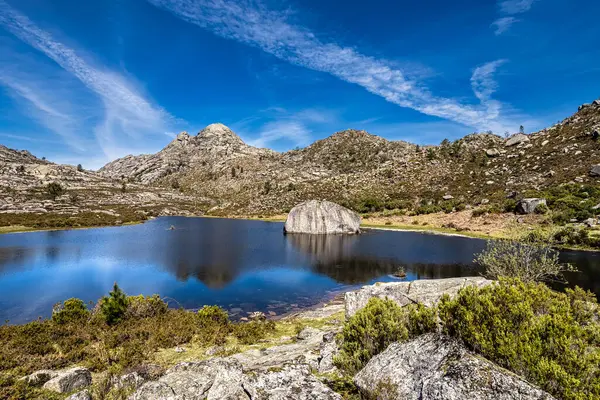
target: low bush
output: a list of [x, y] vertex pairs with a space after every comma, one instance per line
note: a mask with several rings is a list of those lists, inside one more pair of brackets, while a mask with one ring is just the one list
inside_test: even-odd
[[126, 302], [127, 306], [124, 316], [126, 318], [143, 318], [154, 317], [166, 313], [168, 309], [168, 305], [159, 297], [161, 296], [155, 294], [151, 296], [145, 296], [141, 295], [128, 297]]
[[241, 344], [251, 344], [256, 343], [267, 335], [275, 330], [275, 322], [269, 320], [260, 321], [256, 320], [251, 322], [232, 324], [232, 334], [238, 339]]
[[469, 348], [500, 365], [522, 376], [558, 398], [567, 399], [585, 399], [600, 398], [600, 315], [598, 303], [594, 295], [579, 288], [562, 293], [555, 292], [542, 284], [503, 279], [485, 288], [466, 287], [452, 300], [447, 296], [439, 303], [439, 314], [444, 332], [463, 341]]
[[389, 344], [398, 341], [404, 341], [412, 337], [432, 330], [435, 326], [435, 311], [429, 310], [423, 306], [402, 308], [392, 301], [387, 299], [371, 298], [366, 306], [360, 310], [346, 322], [338, 338], [341, 343], [340, 352], [334, 361], [336, 366], [349, 373], [353, 374], [357, 372], [375, 355], [386, 349]]
[[518, 278], [526, 282], [537, 281], [563, 280], [562, 273], [568, 271], [574, 271], [573, 267], [568, 264], [562, 264], [559, 260], [559, 253], [551, 247], [549, 243], [532, 241], [526, 242], [515, 240], [488, 240], [486, 249], [476, 256], [475, 262], [483, 267], [488, 278], [495, 279], [502, 277], [513, 277]]
[[90, 313], [85, 304], [82, 300], [76, 298], [72, 298], [65, 301], [54, 306], [52, 316], [52, 321], [59, 324], [81, 321], [89, 317]]

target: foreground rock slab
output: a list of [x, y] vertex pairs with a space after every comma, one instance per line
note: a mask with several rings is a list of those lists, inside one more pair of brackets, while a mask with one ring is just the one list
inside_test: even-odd
[[360, 229], [361, 217], [356, 213], [340, 205], [327, 201], [310, 200], [302, 203], [294, 207], [288, 215], [284, 228], [285, 233], [326, 234], [355, 234], [360, 233]]
[[403, 306], [410, 304], [420, 303], [426, 306], [431, 306], [437, 303], [445, 293], [452, 296], [457, 294], [460, 289], [470, 285], [478, 287], [483, 287], [493, 282], [481, 277], [468, 277], [464, 278], [457, 278], [426, 280], [421, 280], [406, 282], [378, 283], [374, 285], [366, 286], [357, 291], [345, 293], [345, 302], [346, 318], [353, 316], [359, 310], [366, 306], [369, 300], [374, 297], [383, 299], [387, 298], [395, 301], [398, 305]]
[[287, 399], [306, 400], [310, 399], [341, 400], [340, 396], [318, 380], [311, 374], [309, 365], [288, 365], [276, 371], [265, 371], [246, 375], [239, 363], [217, 359], [208, 361], [181, 363], [171, 369], [156, 382], [149, 382], [140, 387], [129, 399], [134, 400], [199, 400], [203, 399], [212, 400], [240, 400]]
[[91, 373], [88, 369], [80, 367], [76, 367], [66, 370], [57, 372], [55, 377], [46, 382], [43, 386], [44, 389], [51, 390], [60, 393], [67, 393], [86, 388], [92, 384], [92, 377]]
[[392, 344], [382, 353], [373, 358], [355, 377], [354, 381], [361, 392], [367, 396], [378, 394], [377, 398], [415, 400], [456, 400], [461, 399], [480, 400], [549, 400], [554, 398], [519, 377], [483, 358], [471, 353], [457, 341], [439, 334], [427, 334], [409, 342]]

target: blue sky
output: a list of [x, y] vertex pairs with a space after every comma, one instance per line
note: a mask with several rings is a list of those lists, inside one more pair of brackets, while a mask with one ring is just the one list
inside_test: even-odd
[[573, 113], [578, 105], [600, 97], [600, 3], [580, 0], [424, 0], [419, 2], [379, 0], [324, 1], [320, 0], [259, 1], [237, 0], [0, 0], [0, 144], [29, 151], [55, 161], [97, 168], [112, 159], [129, 154], [154, 152], [165, 146], [176, 133], [185, 130], [194, 134], [212, 121], [227, 124], [250, 144], [281, 150], [302, 146], [346, 128], [364, 129], [389, 139], [401, 139], [423, 144], [437, 144], [444, 138], [455, 139], [474, 131], [515, 132], [522, 123], [528, 132], [543, 128]]

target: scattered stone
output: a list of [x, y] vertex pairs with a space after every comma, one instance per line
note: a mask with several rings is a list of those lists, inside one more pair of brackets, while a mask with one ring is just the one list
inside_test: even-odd
[[461, 399], [480, 400], [550, 400], [554, 398], [516, 375], [469, 351], [457, 340], [437, 334], [427, 334], [405, 343], [394, 343], [383, 352], [371, 359], [365, 367], [355, 376], [354, 381], [361, 393], [383, 399], [426, 400], [457, 400]]
[[530, 214], [534, 213], [537, 207], [543, 204], [545, 207], [547, 203], [545, 199], [535, 198], [526, 198], [519, 201], [516, 206], [516, 212], [520, 214]]
[[519, 133], [513, 135], [509, 138], [507, 139], [505, 143], [505, 147], [511, 147], [525, 142], [529, 142], [529, 140], [530, 140], [528, 136], [524, 134]]
[[21, 379], [25, 381], [32, 386], [41, 386], [50, 380], [58, 375], [58, 373], [54, 371], [50, 370], [38, 370], [29, 375], [22, 378]]
[[322, 334], [322, 331], [312, 327], [305, 327], [303, 330], [298, 333], [297, 338], [300, 340], [304, 340], [308, 339], [313, 336], [320, 334]]
[[589, 173], [590, 176], [595, 177], [600, 177], [600, 164], [596, 165], [593, 165], [590, 170]]
[[487, 149], [486, 151], [486, 155], [491, 158], [492, 158], [496, 157], [500, 155], [500, 151], [498, 149], [494, 148], [490, 149]]
[[597, 222], [595, 218], [589, 218], [583, 221], [583, 223], [587, 226], [591, 228], [597, 224]]
[[401, 306], [405, 306], [409, 304], [421, 303], [427, 306], [431, 306], [437, 303], [444, 294], [452, 296], [458, 293], [460, 289], [466, 286], [471, 285], [478, 287], [485, 286], [493, 282], [481, 277], [468, 277], [464, 278], [455, 278], [424, 280], [420, 280], [409, 282], [401, 282], [379, 283], [374, 285], [366, 286], [357, 291], [349, 292], [345, 293], [345, 305], [346, 317], [349, 318], [368, 303], [369, 299], [375, 297], [384, 299], [387, 298], [392, 300]]
[[334, 203], [327, 201], [310, 200], [302, 203], [294, 207], [290, 212], [285, 223], [284, 233], [331, 234], [355, 234], [360, 233], [360, 229], [361, 217], [353, 211]]
[[249, 319], [251, 320], [258, 321], [262, 321], [266, 320], [266, 316], [263, 312], [259, 311], [256, 311], [249, 314]]
[[186, 351], [186, 349], [182, 347], [178, 346], [175, 348], [175, 352], [180, 353], [182, 353]]
[[489, 203], [489, 199], [485, 198], [483, 199], [482, 199], [480, 203], [481, 205], [485, 205]]
[[62, 371], [57, 371], [57, 375], [45, 383], [42, 388], [60, 393], [68, 393], [79, 389], [83, 389], [91, 385], [92, 381], [92, 377], [90, 372], [88, 369], [80, 367], [76, 367]]
[[454, 196], [450, 195], [451, 194], [447, 194], [443, 196], [443, 200], [449, 200], [454, 199]]
[[222, 346], [218, 346], [216, 345], [208, 348], [205, 352], [206, 355], [210, 357], [212, 357], [224, 352], [225, 350], [226, 349]]
[[65, 399], [67, 400], [91, 400], [93, 399], [90, 393], [86, 388], [85, 390], [81, 391], [70, 396]]
[[136, 389], [140, 387], [144, 384], [145, 380], [143, 377], [136, 372], [132, 372], [124, 375], [118, 378], [117, 382], [115, 382], [115, 387], [118, 388], [132, 389]]

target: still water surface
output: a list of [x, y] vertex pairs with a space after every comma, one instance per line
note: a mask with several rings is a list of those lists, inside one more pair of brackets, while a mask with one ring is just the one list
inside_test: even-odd
[[[170, 299], [171, 305], [197, 309], [205, 304], [218, 304], [239, 318], [254, 310], [279, 314], [327, 300], [337, 293], [377, 281], [397, 281], [391, 274], [401, 265], [405, 268], [409, 280], [477, 275], [479, 271], [472, 263], [473, 255], [486, 247], [482, 240], [419, 233], [371, 230], [360, 236], [332, 236], [282, 235], [283, 223], [205, 218], [163, 217], [141, 225], [79, 230], [38, 232], [0, 235], [0, 322], [20, 323], [51, 315], [52, 304], [73, 297], [94, 302], [110, 290], [115, 281], [129, 294], [159, 294]], [[562, 259], [577, 266], [581, 272], [569, 275], [569, 282], [590, 289], [600, 296], [600, 254], [591, 252], [562, 252]], [[172, 224], [178, 229], [168, 230]]]

